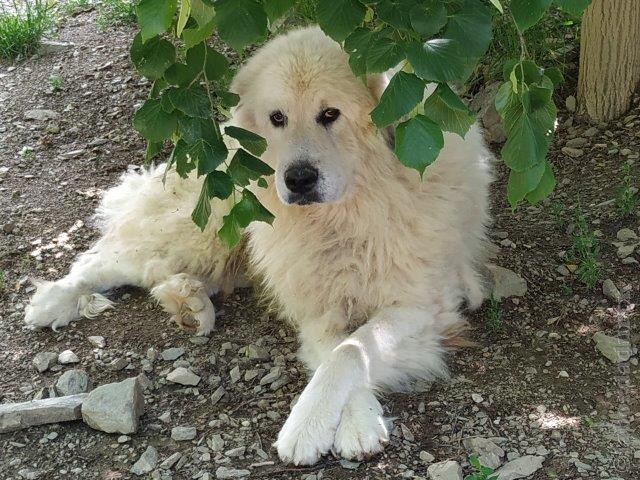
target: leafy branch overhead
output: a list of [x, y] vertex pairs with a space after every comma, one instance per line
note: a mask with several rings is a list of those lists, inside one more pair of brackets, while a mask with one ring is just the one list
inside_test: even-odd
[[[154, 83], [148, 99], [134, 116], [133, 125], [148, 141], [147, 161], [157, 154], [168, 139], [174, 144], [168, 166], [184, 177], [194, 171], [204, 177], [200, 197], [191, 218], [204, 231], [209, 221], [212, 198], [229, 199], [230, 210], [217, 234], [230, 247], [238, 241], [241, 230], [253, 220], [271, 222], [274, 216], [263, 207], [250, 189], [267, 186], [264, 178], [274, 171], [259, 158], [266, 148], [266, 139], [236, 126], [222, 129], [217, 119], [226, 117], [239, 98], [227, 90], [232, 74], [229, 60], [206, 41], [215, 33], [239, 54], [248, 46], [260, 42], [298, 10], [299, 0], [141, 0], [136, 7], [140, 31], [131, 45], [131, 58], [138, 71]], [[400, 66], [371, 116], [378, 128], [396, 124], [396, 155], [403, 164], [422, 173], [436, 159], [444, 143], [443, 131], [465, 136], [475, 118], [451, 86], [465, 83], [490, 44], [493, 15], [511, 15], [520, 33], [531, 27], [554, 5], [577, 17], [588, 6], [589, 0], [511, 0], [506, 11], [501, 0], [335, 0], [317, 2], [314, 18], [326, 34], [342, 44], [354, 73], [362, 77]], [[556, 111], [552, 98], [553, 89], [563, 80], [559, 70], [545, 70], [527, 60], [524, 42], [522, 56], [505, 64], [505, 81], [495, 100], [508, 134], [501, 155], [511, 171], [507, 195], [513, 208], [524, 199], [535, 203], [549, 194], [555, 185], [552, 166], [545, 158], [552, 138]], [[225, 136], [241, 146], [230, 156]], [[433, 82], [436, 86], [425, 99], [426, 86]]]

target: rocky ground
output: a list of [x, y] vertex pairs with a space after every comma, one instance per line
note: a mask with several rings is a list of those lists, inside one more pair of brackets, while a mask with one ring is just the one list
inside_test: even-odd
[[[147, 85], [132, 69], [126, 53], [133, 31], [124, 27], [98, 33], [92, 11], [67, 20], [59, 39], [75, 45], [0, 70], [0, 405], [77, 392], [135, 377], [139, 380], [121, 385], [114, 401], [130, 398], [127, 411], [113, 421], [141, 416], [135, 433], [103, 433], [80, 421], [46, 425], [0, 434], [0, 479], [125, 479], [144, 475], [159, 479], [257, 478], [326, 479], [430, 478], [458, 480], [473, 471], [467, 456], [480, 452], [483, 464], [502, 468], [500, 479], [639, 479], [640, 457], [638, 386], [640, 380], [636, 348], [639, 338], [635, 311], [640, 275], [639, 216], [620, 217], [614, 200], [629, 163], [638, 169], [640, 149], [640, 106], [637, 98], [630, 116], [608, 125], [586, 125], [574, 118], [571, 98], [560, 112], [559, 128], [551, 154], [559, 184], [549, 201], [512, 212], [505, 202], [506, 171], [498, 165], [493, 198], [495, 263], [517, 274], [506, 277], [509, 297], [469, 314], [477, 347], [463, 350], [451, 356], [452, 381], [418, 386], [413, 392], [385, 394], [382, 400], [393, 431], [385, 453], [367, 462], [347, 462], [329, 458], [311, 468], [295, 468], [280, 464], [272, 444], [293, 400], [303, 387], [307, 375], [295, 357], [295, 333], [256, 304], [249, 289], [216, 301], [218, 327], [210, 339], [192, 337], [177, 329], [144, 292], [125, 288], [112, 293], [118, 306], [98, 319], [80, 321], [59, 332], [25, 330], [21, 318], [33, 288], [27, 277], [57, 278], [64, 274], [75, 256], [97, 238], [90, 219], [99, 197], [131, 165], [140, 165], [144, 144], [130, 126], [131, 113], [146, 95]], [[580, 211], [598, 240], [596, 286], [590, 290], [577, 279], [579, 266], [571, 248]], [[51, 74], [61, 78], [60, 89], [52, 88]]]

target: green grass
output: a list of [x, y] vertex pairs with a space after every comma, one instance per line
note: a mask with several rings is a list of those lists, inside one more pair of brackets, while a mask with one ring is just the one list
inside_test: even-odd
[[6, 283], [6, 273], [4, 270], [0, 270], [0, 292], [3, 291]]
[[502, 312], [499, 299], [498, 300], [492, 296], [490, 299], [488, 307], [485, 313], [485, 322], [489, 330], [493, 332], [497, 332], [502, 330]]
[[111, 26], [122, 25], [132, 25], [136, 23], [135, 2], [127, 0], [102, 0], [96, 4], [98, 13], [97, 22], [100, 29], [104, 30]]
[[471, 474], [464, 477], [464, 480], [495, 480], [499, 477], [494, 473], [493, 469], [482, 464], [480, 460], [477, 455], [471, 455], [469, 458], [469, 462], [475, 471]]
[[572, 238], [573, 243], [569, 255], [570, 260], [575, 262], [578, 266], [576, 272], [577, 278], [590, 289], [594, 288], [600, 277], [600, 270], [597, 262], [599, 253], [598, 241], [593, 231], [588, 224], [584, 215], [578, 210], [576, 217], [576, 226]]
[[36, 51], [45, 32], [52, 24], [52, 17], [51, 10], [44, 0], [14, 0], [10, 6], [0, 3], [0, 58], [12, 60], [32, 54]]
[[56, 74], [53, 74], [49, 76], [49, 84], [52, 91], [55, 92], [61, 90], [62, 85], [62, 81], [63, 81], [61, 76]]
[[628, 217], [634, 214], [640, 203], [640, 199], [638, 195], [637, 191], [634, 187], [634, 178], [632, 174], [632, 165], [626, 162], [623, 166], [623, 184], [618, 190], [615, 201], [616, 206], [621, 217], [624, 218]]
[[61, 15], [65, 16], [69, 16], [74, 14], [90, 6], [91, 4], [89, 0], [62, 0], [58, 5], [58, 10]]
[[566, 210], [566, 206], [562, 202], [554, 201], [549, 206], [550, 210], [550, 214], [559, 229], [564, 229], [565, 225], [564, 215]]
[[[527, 30], [524, 35], [528, 59], [532, 60], [541, 67], [557, 67], [566, 75], [572, 73], [567, 70], [567, 64], [577, 58], [579, 41], [578, 42], [579, 25], [558, 9], [552, 8], [537, 24]], [[494, 18], [493, 38], [488, 50], [480, 62], [481, 66], [479, 71], [482, 75], [486, 84], [502, 80], [503, 66], [506, 60], [519, 59], [521, 55], [520, 38], [512, 18], [505, 4], [505, 12], [503, 16], [496, 11]]]

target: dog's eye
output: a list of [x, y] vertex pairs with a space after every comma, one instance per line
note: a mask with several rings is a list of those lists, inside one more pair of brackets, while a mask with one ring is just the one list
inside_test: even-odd
[[319, 123], [325, 126], [330, 124], [334, 122], [340, 115], [340, 110], [333, 108], [327, 108], [320, 113], [317, 119], [318, 123]]
[[279, 110], [272, 112], [270, 115], [270, 120], [272, 124], [276, 127], [283, 127], [285, 126], [287, 122], [287, 117], [280, 111]]

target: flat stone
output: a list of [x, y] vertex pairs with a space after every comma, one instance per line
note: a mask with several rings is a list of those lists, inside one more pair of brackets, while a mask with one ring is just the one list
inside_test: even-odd
[[261, 360], [269, 360], [270, 356], [269, 352], [265, 349], [261, 347], [254, 345], [250, 345], [246, 347], [245, 354], [248, 358], [252, 359]]
[[584, 151], [580, 149], [569, 147], [562, 147], [561, 151], [566, 155], [573, 158], [578, 158], [584, 155]]
[[56, 112], [51, 110], [41, 109], [33, 109], [24, 111], [24, 118], [28, 120], [44, 121], [53, 120], [59, 118], [60, 114]]
[[168, 457], [163, 461], [160, 463], [159, 467], [166, 470], [171, 469], [180, 459], [182, 457], [182, 453], [178, 452], [175, 452], [175, 453]]
[[81, 418], [81, 405], [88, 394], [78, 394], [69, 396], [49, 398], [20, 403], [0, 404], [0, 433], [23, 429], [31, 426], [77, 420]]
[[605, 296], [610, 299], [619, 304], [622, 298], [621, 294], [619, 290], [611, 279], [606, 279], [602, 285], [602, 291]]
[[427, 472], [428, 478], [432, 480], [462, 480], [462, 469], [459, 463], [455, 461], [448, 460], [446, 461], [438, 462], [433, 464], [428, 467]]
[[73, 351], [69, 350], [65, 350], [58, 355], [58, 363], [63, 364], [73, 364], [78, 363], [81, 361], [78, 357]]
[[637, 242], [636, 244], [626, 245], [621, 245], [617, 250], [617, 256], [622, 259], [627, 257], [633, 254], [635, 249], [639, 244]]
[[602, 332], [598, 332], [593, 335], [592, 339], [596, 342], [596, 347], [600, 352], [604, 356], [614, 363], [620, 363], [628, 361], [631, 357], [632, 351], [630, 341], [607, 335]]
[[515, 296], [524, 296], [527, 291], [527, 284], [526, 280], [516, 273], [508, 269], [495, 265], [487, 265], [488, 268], [491, 274], [493, 282], [492, 295], [498, 300]]
[[197, 436], [197, 431], [196, 427], [182, 426], [175, 427], [171, 429], [171, 439], [178, 441], [185, 441], [192, 440]]
[[541, 456], [525, 455], [509, 462], [494, 473], [497, 474], [497, 480], [514, 480], [528, 477], [541, 468], [545, 458]]
[[91, 382], [88, 375], [84, 370], [72, 369], [63, 373], [57, 381], [55, 387], [58, 394], [62, 396], [69, 395], [73, 395], [83, 393], [87, 393], [91, 388]]
[[624, 242], [638, 239], [638, 237], [636, 233], [632, 230], [628, 228], [623, 228], [618, 231], [616, 235], [616, 238], [621, 241]]
[[57, 363], [58, 355], [53, 352], [41, 352], [36, 354], [32, 361], [32, 363], [38, 372], [42, 373], [48, 370], [49, 368]]
[[476, 454], [479, 458], [482, 464], [495, 470], [497, 468], [502, 464], [502, 459], [504, 458], [505, 454], [504, 450], [490, 440], [482, 437], [471, 437], [463, 440], [463, 444], [468, 454]]
[[74, 48], [75, 44], [71, 42], [64, 42], [52, 40], [44, 39], [40, 42], [37, 53], [42, 56], [50, 54], [58, 53]]
[[144, 453], [140, 457], [133, 465], [130, 471], [137, 476], [141, 476], [146, 474], [152, 471], [156, 466], [158, 457], [157, 450], [152, 446], [148, 446]]
[[567, 140], [565, 144], [567, 147], [576, 148], [581, 147], [587, 144], [588, 142], [587, 138], [581, 137], [577, 137], [572, 139]]
[[173, 383], [190, 386], [196, 386], [202, 378], [189, 370], [183, 367], [178, 367], [167, 375], [167, 380]]
[[428, 452], [423, 450], [424, 451], [420, 451], [419, 456], [420, 460], [424, 463], [429, 464], [427, 463], [431, 463], [435, 460], [435, 456]]
[[98, 348], [103, 348], [106, 346], [106, 342], [103, 336], [89, 336], [87, 339], [92, 345]]
[[176, 360], [181, 357], [185, 353], [185, 349], [180, 347], [174, 347], [172, 348], [168, 348], [161, 352], [161, 358], [166, 361], [172, 361]]
[[214, 392], [211, 396], [211, 400], [212, 404], [213, 405], [217, 404], [220, 400], [226, 393], [226, 390], [221, 386], [219, 386]]
[[112, 383], [98, 387], [89, 393], [82, 407], [82, 419], [92, 428], [109, 433], [118, 432], [124, 434], [136, 433], [138, 426], [138, 421], [144, 410], [144, 399], [138, 379], [134, 377], [118, 383]]
[[225, 479], [244, 478], [250, 475], [251, 471], [244, 469], [236, 469], [230, 468], [223, 466], [219, 466], [216, 471], [216, 478], [220, 480]]
[[262, 377], [260, 381], [260, 385], [266, 385], [274, 382], [278, 379], [279, 379], [282, 373], [280, 367], [275, 367], [271, 369], [269, 373]]

